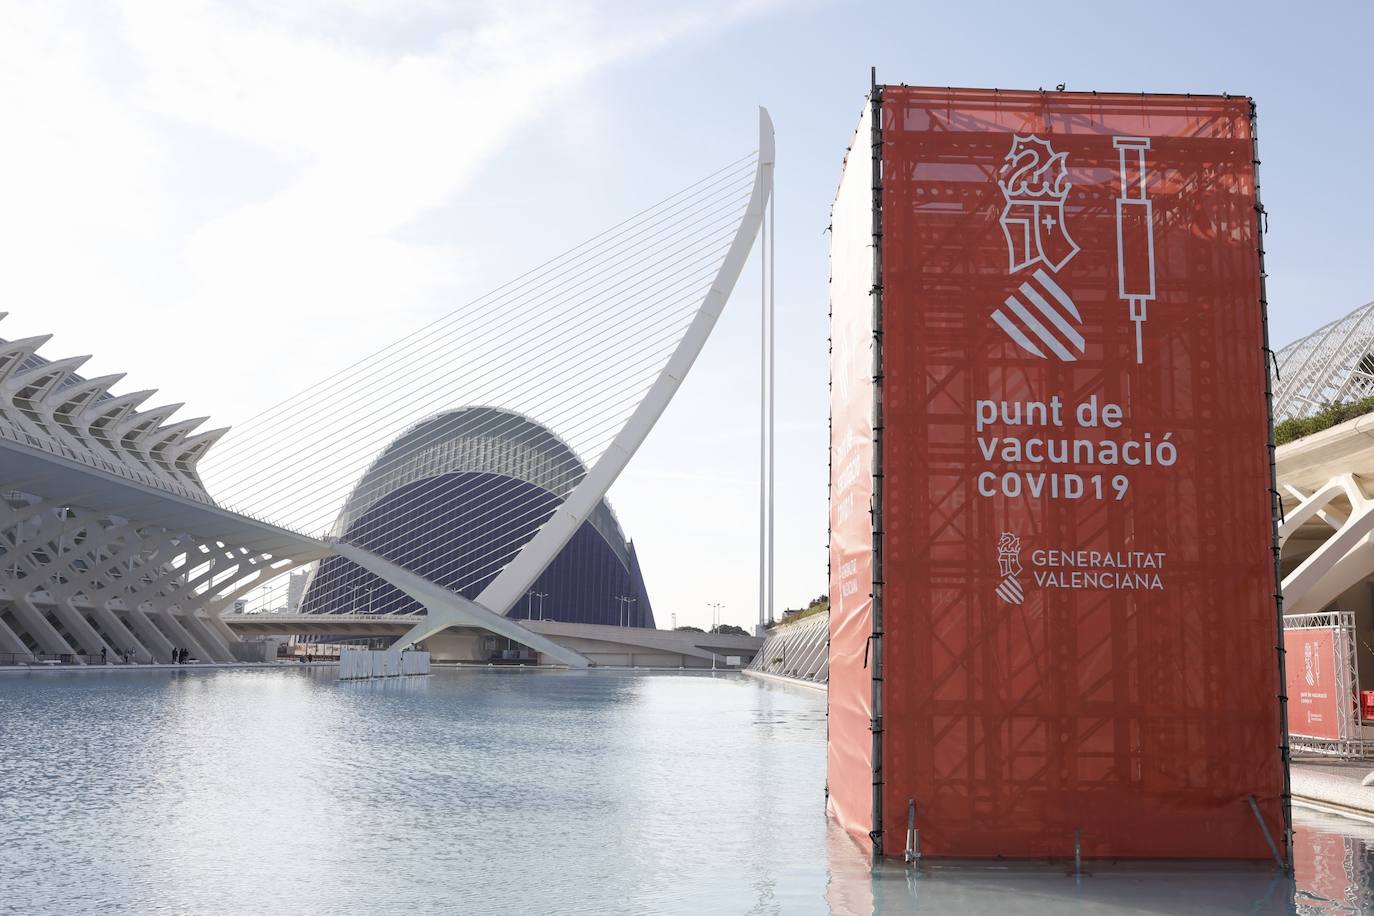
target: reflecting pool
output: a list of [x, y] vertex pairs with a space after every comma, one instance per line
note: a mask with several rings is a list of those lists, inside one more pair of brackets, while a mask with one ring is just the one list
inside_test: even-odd
[[1368, 905], [1374, 828], [1339, 818], [1299, 814], [1296, 882], [1262, 869], [1094, 868], [1078, 879], [1053, 866], [872, 868], [857, 845], [823, 818], [825, 715], [823, 694], [735, 675], [597, 671], [441, 670], [427, 678], [338, 684], [332, 669], [0, 674], [0, 912], [406, 913], [1357, 913]]

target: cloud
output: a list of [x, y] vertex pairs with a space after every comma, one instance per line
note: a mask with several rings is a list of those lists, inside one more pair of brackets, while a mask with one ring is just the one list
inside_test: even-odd
[[[130, 383], [174, 386], [176, 394], [229, 420], [315, 379], [357, 353], [457, 304], [474, 264], [439, 233], [415, 229], [418, 220], [455, 199], [534, 119], [556, 114], [600, 72], [763, 11], [768, 4], [699, 4], [680, 12], [648, 4], [593, 2], [338, 2], [129, 2], [0, 6], [0, 111], [10, 139], [0, 157], [0, 240], [8, 254], [0, 295], [17, 314], [3, 333], [61, 331], [57, 349], [95, 351], [100, 371], [136, 369]], [[207, 357], [234, 369], [230, 396], [222, 376], [206, 377]]]

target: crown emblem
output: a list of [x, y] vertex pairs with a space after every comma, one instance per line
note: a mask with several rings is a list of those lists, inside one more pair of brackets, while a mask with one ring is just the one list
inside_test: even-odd
[[1065, 227], [1065, 206], [1072, 184], [1069, 180], [1066, 165], [1067, 153], [1055, 151], [1049, 142], [1034, 135], [1025, 136], [1015, 135], [1000, 172], [1006, 176], [996, 182], [1005, 197], [1005, 205], [999, 220], [1008, 244], [1009, 271], [1014, 274], [1039, 262], [1053, 272], [1059, 271], [1080, 250]]
[[1008, 176], [997, 181], [1008, 203], [1022, 202], [1035, 203], [1057, 203], [1065, 200], [1072, 185], [1069, 181], [1066, 166], [1067, 153], [1055, 152], [1049, 143], [1033, 135], [1026, 137], [1016, 135], [1000, 172]]

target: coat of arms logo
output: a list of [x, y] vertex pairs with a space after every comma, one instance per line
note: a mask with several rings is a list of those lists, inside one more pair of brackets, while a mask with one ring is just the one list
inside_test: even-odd
[[1067, 169], [1067, 153], [1055, 151], [1049, 142], [1034, 135], [1014, 135], [997, 183], [1006, 201], [999, 220], [1008, 247], [1009, 273], [1013, 275], [1035, 269], [991, 316], [993, 320], [1019, 348], [1039, 358], [1055, 357], [1063, 361], [1074, 361], [1084, 352], [1085, 342], [1081, 333], [1082, 317], [1075, 303], [1051, 274], [1060, 271], [1080, 250], [1066, 226], [1065, 210], [1071, 185]]
[[1054, 151], [1050, 143], [1034, 135], [1023, 137], [1016, 134], [1001, 171], [1006, 177], [997, 181], [1006, 201], [999, 220], [1009, 248], [1009, 272], [1014, 274], [1038, 262], [1057, 272], [1080, 250], [1067, 230], [1064, 211], [1071, 185], [1066, 166], [1067, 153]]
[[1000, 581], [996, 589], [998, 596], [1006, 603], [1020, 605], [1024, 600], [1024, 592], [1018, 578], [1023, 570], [1020, 560], [1021, 547], [1019, 537], [1011, 532], [1003, 532], [998, 540], [997, 551]]

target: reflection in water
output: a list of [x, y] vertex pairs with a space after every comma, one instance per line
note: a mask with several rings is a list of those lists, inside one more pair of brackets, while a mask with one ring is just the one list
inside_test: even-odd
[[1334, 817], [1298, 813], [1297, 875], [1291, 880], [1268, 869], [1089, 864], [1085, 877], [1068, 876], [1063, 865], [871, 865], [858, 844], [823, 818], [825, 718], [823, 694], [727, 675], [607, 672], [441, 671], [428, 678], [338, 684], [331, 670], [25, 674], [0, 678], [0, 906], [3, 912], [641, 913], [1358, 913], [1370, 908], [1371, 827]]
[[923, 863], [914, 869], [892, 862], [872, 864], [858, 843], [832, 825], [826, 837], [830, 876], [826, 897], [830, 912], [852, 914], [933, 913], [1288, 914], [1374, 914], [1373, 870], [1374, 827], [1344, 818], [1299, 809], [1295, 811], [1295, 874], [1291, 877], [1263, 866], [1172, 863], [1085, 863], [1083, 876], [1073, 876], [1071, 863]]

